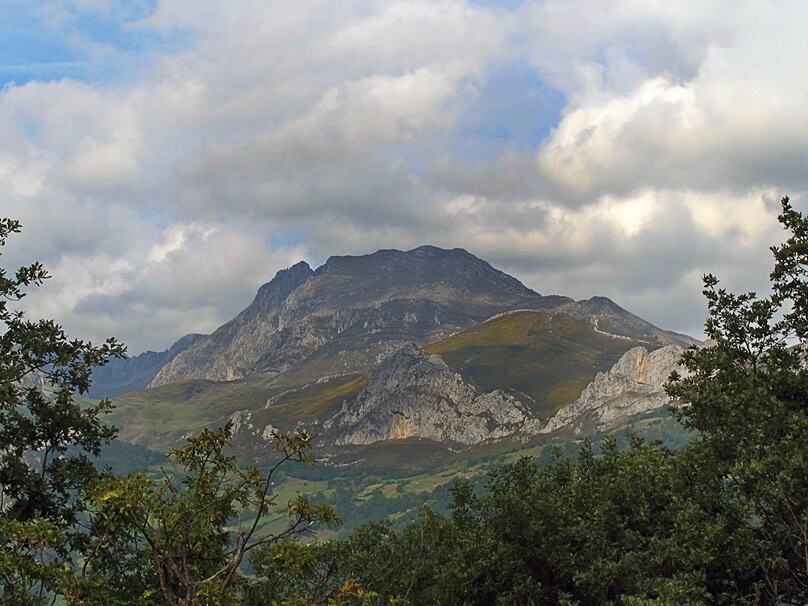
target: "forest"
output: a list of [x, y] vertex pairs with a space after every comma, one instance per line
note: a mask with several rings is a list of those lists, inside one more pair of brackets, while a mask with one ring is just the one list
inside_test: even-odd
[[[341, 539], [311, 541], [315, 531], [340, 525], [339, 509], [305, 496], [282, 502], [271, 490], [273, 479], [292, 462], [312, 463], [311, 439], [305, 433], [274, 434], [275, 462], [271, 467], [244, 466], [229, 448], [232, 426], [204, 430], [171, 453], [161, 473], [134, 471], [124, 476], [97, 470], [92, 461], [117, 434], [104, 419], [112, 404], [83, 405], [75, 398], [89, 389], [92, 369], [125, 352], [113, 338], [100, 346], [69, 338], [53, 320], [29, 320], [19, 308], [27, 288], [41, 284], [48, 274], [38, 262], [9, 272], [0, 268], [0, 601], [7, 605], [315, 605], [455, 605], [514, 604], [523, 605], [808, 604], [808, 377], [803, 346], [808, 336], [808, 220], [784, 197], [780, 219], [788, 238], [772, 249], [771, 291], [765, 296], [727, 292], [713, 275], [704, 276], [707, 344], [685, 351], [682, 373], [670, 376], [667, 392], [680, 403], [671, 413], [695, 438], [676, 450], [636, 436], [583, 444], [572, 457], [559, 449], [545, 466], [528, 457], [494, 468], [482, 483], [456, 482], [447, 512], [422, 507], [416, 519], [397, 529], [386, 521], [363, 524]], [[1, 219], [0, 247], [22, 227], [13, 219]], [[259, 531], [267, 518], [286, 520], [271, 533]]]

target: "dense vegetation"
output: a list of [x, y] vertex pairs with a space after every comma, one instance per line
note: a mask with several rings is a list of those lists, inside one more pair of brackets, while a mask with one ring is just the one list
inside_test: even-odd
[[[339, 540], [305, 543], [296, 539], [320, 525], [336, 523], [334, 510], [303, 497], [281, 504], [269, 488], [282, 463], [310, 458], [306, 435], [277, 435], [277, 465], [268, 471], [239, 467], [227, 450], [230, 429], [207, 430], [170, 455], [174, 464], [156, 477], [140, 471], [124, 477], [94, 472], [81, 451], [96, 453], [115, 433], [101, 422], [107, 403], [84, 409], [73, 402], [73, 393], [87, 390], [88, 370], [121, 350], [113, 341], [100, 348], [67, 340], [53, 323], [30, 324], [0, 302], [0, 319], [6, 323], [0, 369], [2, 515], [0, 519], [0, 597], [5, 604], [39, 604], [55, 597], [69, 604], [570, 604], [586, 605], [719, 604], [804, 604], [808, 602], [808, 380], [803, 348], [808, 332], [808, 221], [784, 199], [781, 220], [791, 237], [774, 251], [771, 295], [726, 293], [713, 276], [705, 276], [710, 346], [688, 350], [682, 359], [687, 372], [670, 377], [669, 392], [684, 404], [673, 414], [696, 438], [677, 450], [633, 436], [584, 444], [572, 457], [558, 450], [544, 467], [527, 457], [492, 470], [482, 484], [456, 482], [446, 514], [423, 507], [415, 520], [394, 528], [389, 522], [366, 523]], [[36, 264], [9, 278], [0, 272], [0, 294], [19, 299], [22, 287], [45, 278]], [[46, 398], [37, 386], [23, 387], [22, 376], [41, 369], [53, 394]], [[8, 220], [0, 224], [0, 243], [19, 226]]]

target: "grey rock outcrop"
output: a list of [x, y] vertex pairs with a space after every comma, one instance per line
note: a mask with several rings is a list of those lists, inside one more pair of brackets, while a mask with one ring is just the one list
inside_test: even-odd
[[374, 442], [418, 437], [439, 441], [449, 441], [467, 445], [514, 436], [523, 436], [537, 433], [541, 425], [524, 405], [511, 395], [501, 390], [484, 393], [470, 384], [436, 355], [429, 355], [414, 344], [409, 344], [397, 351], [384, 361], [371, 373], [365, 386], [355, 398], [346, 402], [340, 412], [323, 426], [337, 432], [336, 444], [369, 444]]
[[19, 387], [26, 390], [29, 389], [34, 389], [43, 393], [48, 400], [55, 396], [57, 390], [50, 383], [45, 372], [38, 369], [34, 369], [24, 375], [18, 382]]
[[547, 433], [563, 428], [571, 428], [576, 433], [580, 433], [586, 428], [607, 426], [629, 416], [660, 408], [671, 400], [662, 388], [672, 371], [679, 369], [679, 362], [684, 349], [677, 345], [669, 345], [650, 352], [643, 347], [632, 348], [607, 372], [599, 373], [575, 402], [563, 408], [551, 418], [540, 433]]

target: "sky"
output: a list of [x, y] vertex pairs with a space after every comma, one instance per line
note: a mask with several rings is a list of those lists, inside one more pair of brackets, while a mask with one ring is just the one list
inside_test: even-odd
[[0, 264], [8, 270], [40, 260], [53, 276], [23, 300], [27, 316], [53, 318], [72, 336], [97, 341], [115, 335], [133, 353], [165, 349], [185, 333], [210, 333], [249, 304], [259, 286], [301, 259], [316, 267], [332, 255], [365, 254], [384, 248], [411, 249], [424, 244], [464, 248], [543, 294], [561, 294], [580, 299], [603, 295], [660, 327], [701, 337], [706, 311], [701, 276], [713, 272], [729, 290], [766, 292], [772, 261], [768, 247], [786, 239], [777, 219], [780, 198], [788, 194], [798, 210], [808, 210], [808, 3], [800, 1], [512, 0], [297, 0], [4, 0], [0, 5], [0, 215], [20, 219], [24, 230], [7, 241]]

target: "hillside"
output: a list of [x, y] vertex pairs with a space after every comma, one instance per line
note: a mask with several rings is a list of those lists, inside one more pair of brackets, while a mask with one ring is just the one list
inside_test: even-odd
[[527, 396], [522, 398], [535, 415], [546, 420], [561, 407], [572, 402], [597, 373], [607, 370], [630, 348], [641, 345], [652, 348], [659, 345], [656, 339], [636, 336], [604, 324], [600, 330], [591, 318], [582, 319], [563, 313], [520, 311], [496, 317], [425, 348], [429, 353], [438, 354], [450, 365], [487, 390], [503, 389], [514, 390]]
[[342, 445], [364, 446], [377, 441], [425, 438], [449, 444], [473, 444], [512, 437], [521, 440], [538, 433], [555, 412], [576, 400], [598, 373], [605, 373], [633, 348], [653, 349], [648, 340], [607, 332], [586, 321], [562, 314], [521, 310], [499, 316], [427, 346], [424, 352], [413, 343], [400, 347], [367, 373], [324, 376], [315, 381], [302, 381], [294, 372], [229, 381], [189, 380], [140, 391], [116, 398], [115, 421], [122, 426], [125, 440], [163, 450], [176, 444], [182, 437], [206, 425], [220, 425], [230, 418], [237, 420], [237, 444], [257, 456], [265, 447], [268, 427], [288, 430], [305, 428], [318, 438], [318, 449], [322, 454], [342, 452]]

